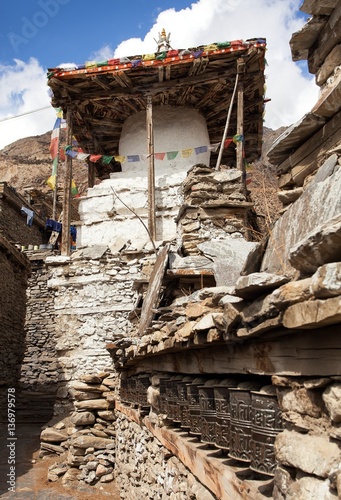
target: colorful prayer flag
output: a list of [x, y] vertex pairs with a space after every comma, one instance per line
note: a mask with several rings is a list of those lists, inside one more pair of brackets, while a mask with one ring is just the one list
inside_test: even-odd
[[92, 154], [94, 155], [90, 155], [90, 161], [94, 163], [100, 160], [98, 159], [101, 159], [102, 155], [98, 155]]
[[71, 193], [73, 196], [77, 196], [78, 194], [78, 189], [73, 179], [72, 178], [71, 185]]
[[56, 175], [51, 175], [46, 182], [46, 183], [50, 188], [50, 189], [54, 190], [56, 185]]
[[116, 161], [122, 164], [126, 162], [127, 158], [126, 156], [114, 156], [115, 161]]
[[189, 149], [185, 149], [181, 151], [181, 157], [183, 158], [187, 158], [191, 156], [194, 150], [192, 149], [194, 148], [187, 148]]
[[165, 152], [163, 153], [155, 153], [154, 155], [155, 159], [160, 160], [164, 160], [166, 154]]
[[202, 146], [194, 148], [197, 155], [203, 153], [207, 152], [208, 148], [207, 146]]
[[139, 162], [140, 160], [140, 156], [138, 155], [128, 155], [127, 157], [127, 161], [130, 162]]
[[111, 156], [103, 155], [102, 158], [102, 160], [101, 160], [103, 164], [108, 165], [111, 161], [113, 158], [113, 156]]
[[58, 155], [59, 143], [59, 139], [61, 122], [61, 118], [57, 118], [54, 125], [51, 135], [50, 150], [50, 154], [52, 159], [56, 158]]
[[226, 139], [224, 143], [224, 149], [228, 148], [229, 146], [233, 141], [233, 139]]
[[180, 151], [170, 151], [172, 152], [167, 152], [167, 158], [168, 160], [172, 160], [175, 159], [179, 152]]

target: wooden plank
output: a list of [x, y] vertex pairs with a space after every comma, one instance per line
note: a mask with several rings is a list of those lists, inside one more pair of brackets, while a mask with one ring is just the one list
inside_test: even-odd
[[129, 364], [136, 367], [137, 371], [160, 370], [161, 365], [163, 371], [190, 374], [237, 374], [258, 374], [270, 376], [274, 374], [296, 376], [322, 376], [341, 375], [341, 344], [340, 327], [336, 325], [307, 331], [299, 330], [295, 331], [282, 329], [278, 331], [279, 338], [259, 339], [239, 344], [230, 342], [223, 345], [207, 346], [196, 349], [182, 349], [172, 353], [165, 353], [131, 360]]
[[30, 269], [30, 263], [26, 256], [26, 255], [21, 252], [15, 247], [8, 242], [6, 238], [4, 238], [0, 233], [0, 248], [2, 248], [5, 252], [11, 258], [16, 261], [19, 266], [23, 268]]
[[139, 326], [138, 334], [141, 335], [143, 334], [146, 328], [148, 328], [152, 319], [154, 312], [153, 310], [158, 306], [159, 296], [163, 278], [168, 261], [168, 257], [169, 245], [167, 244], [159, 253], [156, 260], [152, 273], [150, 277], [149, 284], [143, 303], [141, 311], [141, 316]]
[[322, 86], [333, 72], [335, 68], [341, 64], [341, 44], [336, 45], [328, 55], [324, 62], [317, 72], [316, 75], [316, 81], [317, 85]]
[[235, 465], [235, 461], [227, 459], [216, 450], [209, 449], [194, 441], [188, 433], [178, 429], [172, 429], [166, 426], [160, 427], [156, 425], [147, 417], [142, 418], [138, 411], [131, 408], [116, 401], [115, 404], [115, 410], [125, 414], [128, 418], [141, 426], [145, 426], [152, 435], [166, 448], [182, 462], [196, 478], [220, 500], [247, 500], [251, 499], [256, 500], [267, 498], [259, 492], [259, 486], [266, 484], [271, 480], [265, 480], [252, 483], [238, 478], [236, 474], [242, 470], [245, 471], [245, 467], [239, 467]]
[[330, 148], [332, 144], [329, 138], [339, 131], [341, 127], [341, 113], [339, 112], [313, 135], [306, 141], [292, 154], [285, 159], [277, 168], [277, 174], [283, 174], [300, 163], [304, 165], [305, 158], [309, 157], [312, 153], [317, 157]]
[[310, 55], [308, 59], [308, 68], [311, 74], [316, 74], [328, 55], [335, 46], [341, 42], [341, 0], [339, 0], [325, 27], [322, 31], [316, 43], [316, 49]]

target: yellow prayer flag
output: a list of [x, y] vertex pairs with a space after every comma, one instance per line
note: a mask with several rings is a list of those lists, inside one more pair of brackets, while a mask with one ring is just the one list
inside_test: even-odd
[[181, 157], [183, 158], [187, 158], [191, 156], [193, 152], [193, 148], [187, 148], [189, 149], [185, 149], [181, 151]]
[[56, 182], [56, 175], [51, 175], [46, 182], [47, 184], [50, 188], [50, 189], [55, 190]]
[[119, 162], [120, 163], [125, 163], [125, 162], [127, 158], [126, 156], [114, 156], [115, 161]]

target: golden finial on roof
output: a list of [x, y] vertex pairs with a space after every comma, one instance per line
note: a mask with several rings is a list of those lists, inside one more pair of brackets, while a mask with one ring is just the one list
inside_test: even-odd
[[166, 31], [164, 27], [161, 32], [161, 34], [159, 31], [159, 37], [157, 41], [154, 37], [154, 39], [157, 44], [157, 52], [165, 51], [171, 49], [170, 42], [170, 33], [166, 34]]

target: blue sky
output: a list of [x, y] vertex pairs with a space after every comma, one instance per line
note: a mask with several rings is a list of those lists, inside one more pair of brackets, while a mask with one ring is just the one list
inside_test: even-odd
[[[314, 77], [306, 72], [306, 63], [296, 64], [292, 62], [289, 44], [291, 34], [301, 28], [306, 17], [299, 10], [302, 0], [128, 0], [2, 0], [0, 7], [0, 148], [22, 137], [40, 134], [52, 128], [55, 115], [53, 109], [44, 110], [31, 114], [30, 111], [49, 106], [50, 99], [47, 92], [46, 79], [47, 68], [69, 63], [81, 64], [88, 60], [102, 60], [110, 57], [155, 52], [156, 46], [155, 39], [163, 27], [171, 34], [171, 43], [174, 48], [183, 48], [220, 41], [258, 37], [266, 37], [268, 43], [267, 60], [269, 64], [266, 70], [268, 103], [265, 118], [265, 125], [273, 129], [290, 124], [302, 117], [316, 101], [318, 88], [314, 83]], [[20, 114], [25, 116], [11, 120], [7, 118]]]

